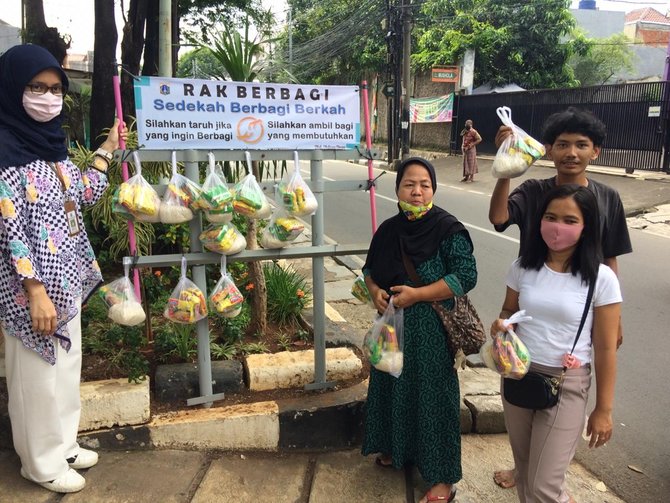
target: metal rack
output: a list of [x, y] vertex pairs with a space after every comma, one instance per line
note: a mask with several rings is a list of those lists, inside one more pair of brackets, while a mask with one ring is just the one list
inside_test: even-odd
[[[331, 387], [334, 383], [326, 381], [325, 332], [325, 294], [324, 257], [330, 256], [363, 254], [367, 252], [368, 244], [340, 245], [324, 245], [324, 222], [323, 193], [338, 191], [366, 191], [369, 187], [370, 180], [325, 181], [323, 177], [323, 160], [358, 160], [364, 156], [357, 150], [304, 150], [298, 152], [300, 160], [310, 160], [310, 180], [306, 182], [314, 194], [318, 205], [316, 213], [311, 217], [312, 239], [311, 246], [270, 249], [248, 250], [227, 257], [228, 261], [245, 261], [285, 259], [312, 257], [314, 350], [315, 354], [314, 382], [306, 385], [305, 389], [320, 389]], [[213, 394], [208, 319], [197, 321], [197, 344], [200, 396], [187, 400], [188, 405], [204, 404], [208, 408], [215, 401], [225, 398], [223, 393]], [[192, 266], [192, 280], [207, 296], [206, 286], [205, 265], [219, 263], [221, 254], [203, 251], [199, 236], [202, 231], [202, 217], [198, 214], [190, 223], [190, 245], [192, 252], [185, 255], [188, 264]], [[213, 153], [217, 161], [246, 161], [246, 152], [227, 150], [177, 150], [177, 160], [184, 163], [186, 177], [199, 183], [199, 172], [198, 163], [208, 161], [208, 151]], [[159, 267], [180, 264], [182, 255], [171, 254], [136, 257], [135, 262], [136, 266]], [[293, 160], [294, 151], [247, 151], [252, 161]], [[171, 162], [172, 151], [161, 150], [141, 150], [142, 161]], [[264, 192], [273, 194], [274, 183], [261, 183]], [[119, 151], [116, 156], [125, 159], [129, 151]]]

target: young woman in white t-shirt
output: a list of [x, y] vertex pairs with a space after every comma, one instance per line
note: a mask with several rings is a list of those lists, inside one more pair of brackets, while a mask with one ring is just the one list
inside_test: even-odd
[[[618, 281], [613, 271], [602, 263], [597, 201], [587, 188], [576, 185], [560, 185], [546, 195], [542, 209], [520, 256], [511, 266], [507, 275], [507, 290], [500, 317], [492, 324], [491, 334], [504, 331], [503, 319], [523, 308], [534, 320], [516, 326], [516, 332], [531, 354], [531, 370], [559, 377], [564, 366], [568, 367], [563, 381], [558, 404], [548, 409], [534, 410], [515, 406], [503, 399], [505, 420], [517, 470], [517, 491], [521, 502], [567, 503], [572, 501], [565, 489], [565, 474], [574, 455], [583, 428], [593, 363], [597, 382], [596, 404], [588, 419], [587, 428], [590, 448], [602, 446], [612, 437], [612, 413], [616, 368], [616, 351], [617, 333], [622, 299]], [[591, 306], [574, 353], [569, 355], [583, 314], [589, 284], [596, 282]]]

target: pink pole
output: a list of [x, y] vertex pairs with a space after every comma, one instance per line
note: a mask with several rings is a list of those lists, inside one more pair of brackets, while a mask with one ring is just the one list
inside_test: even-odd
[[[364, 107], [364, 115], [366, 135], [366, 147], [369, 154], [371, 152], [372, 144], [370, 118], [368, 99], [368, 88], [367, 81], [362, 81], [362, 96]], [[375, 194], [375, 187], [371, 186], [369, 190], [370, 194], [371, 222], [373, 235], [376, 232], [377, 226], [376, 203]], [[373, 162], [370, 157], [368, 160], [368, 180], [374, 180], [373, 166]]]
[[[113, 83], [116, 112], [117, 117], [123, 122], [123, 114], [121, 96], [120, 80], [118, 74], [113, 77]], [[132, 221], [128, 221], [129, 242], [130, 252], [133, 257], [136, 253], [136, 238], [134, 224]], [[139, 274], [137, 268], [133, 268], [133, 276], [135, 292], [138, 300], [141, 301]], [[122, 178], [124, 182], [128, 180], [128, 166], [126, 161], [122, 161]], [[125, 150], [126, 146], [125, 140], [120, 137], [119, 140], [119, 145], [120, 149]]]

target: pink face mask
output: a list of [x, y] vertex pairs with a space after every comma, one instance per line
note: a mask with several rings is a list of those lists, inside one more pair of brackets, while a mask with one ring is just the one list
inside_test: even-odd
[[61, 113], [63, 102], [63, 96], [55, 96], [50, 91], [42, 95], [35, 94], [27, 90], [23, 96], [23, 105], [26, 112], [31, 118], [38, 122], [45, 123], [55, 118]]
[[541, 235], [550, 250], [557, 251], [562, 251], [576, 244], [580, 239], [583, 228], [583, 224], [567, 224], [545, 220], [541, 220]]

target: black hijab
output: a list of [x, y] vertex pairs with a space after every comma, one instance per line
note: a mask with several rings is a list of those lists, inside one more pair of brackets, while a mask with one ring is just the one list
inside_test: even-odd
[[[408, 220], [400, 208], [398, 214], [384, 221], [375, 233], [369, 250], [364, 268], [370, 270], [372, 278], [381, 288], [388, 290], [391, 286], [402, 285], [407, 281], [408, 275], [403, 264], [400, 244], [416, 268], [426, 260], [436, 255], [441, 243], [449, 236], [460, 231], [465, 231], [465, 227], [452, 215], [434, 204], [430, 211], [421, 218], [413, 221]], [[420, 164], [428, 170], [434, 194], [437, 188], [435, 169], [428, 160], [418, 157], [404, 159], [398, 168], [396, 179], [396, 194], [406, 169], [413, 164]]]
[[39, 159], [47, 161], [61, 161], [67, 157], [67, 149], [65, 143], [65, 134], [62, 127], [63, 119], [63, 112], [57, 117], [44, 123], [33, 120], [26, 112], [23, 105], [23, 96], [26, 86], [34, 76], [47, 69], [54, 69], [59, 72], [63, 86], [68, 87], [68, 79], [58, 62], [46, 49], [36, 45], [27, 44], [12, 47], [0, 57], [0, 168], [22, 166]]

